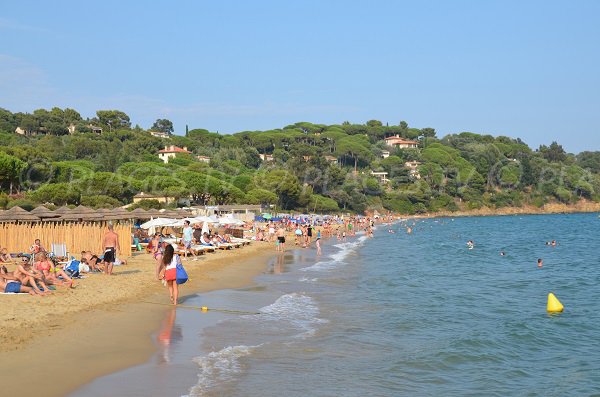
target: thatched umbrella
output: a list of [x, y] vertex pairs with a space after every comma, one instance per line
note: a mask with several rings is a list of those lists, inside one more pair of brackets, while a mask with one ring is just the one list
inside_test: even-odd
[[137, 208], [134, 210], [130, 212], [132, 213], [130, 213], [133, 218], [140, 219], [150, 219], [151, 217], [147, 211], [142, 208]]
[[62, 215], [59, 219], [66, 221], [99, 221], [103, 220], [103, 216], [92, 209], [89, 208], [82, 205], [77, 207]]
[[122, 208], [117, 208], [116, 209], [112, 209], [109, 213], [105, 214], [104, 215], [104, 219], [109, 220], [120, 220], [129, 219], [133, 218], [133, 217], [130, 212]]
[[159, 217], [163, 217], [163, 213], [156, 209], [149, 209], [151, 210], [147, 210], [146, 212], [149, 217], [155, 217], [153, 218]]
[[54, 211], [55, 214], [63, 215], [68, 213], [72, 211], [69, 207], [65, 206], [62, 206]]
[[53, 218], [60, 217], [60, 214], [58, 214], [54, 212], [43, 206], [38, 206], [29, 213], [35, 215], [43, 219], [49, 218]]
[[18, 206], [15, 206], [8, 210], [3, 212], [0, 216], [0, 222], [9, 222], [13, 221], [30, 222], [36, 222], [41, 219], [37, 216], [32, 214]]
[[182, 217], [183, 215], [178, 212], [179, 211], [171, 210], [166, 210], [162, 213], [161, 217], [178, 219]]

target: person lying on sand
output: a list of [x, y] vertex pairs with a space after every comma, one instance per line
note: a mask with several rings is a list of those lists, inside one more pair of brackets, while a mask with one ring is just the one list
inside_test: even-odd
[[44, 277], [44, 282], [49, 285], [66, 285], [72, 288], [74, 283], [73, 279], [67, 275], [67, 273], [62, 269], [56, 267], [52, 261], [51, 262], [45, 253], [39, 253], [37, 257], [38, 261], [34, 263], [34, 269], [42, 273]]
[[4, 274], [0, 274], [0, 291], [3, 291], [5, 293], [28, 293], [31, 295], [37, 295], [36, 291], [32, 288], [27, 286], [22, 285], [21, 283], [10, 276]]
[[100, 263], [99, 257], [91, 252], [92, 251], [82, 251], [81, 254], [81, 258], [80, 262], [87, 264], [90, 268], [90, 272], [91, 271], [103, 272], [103, 268]]

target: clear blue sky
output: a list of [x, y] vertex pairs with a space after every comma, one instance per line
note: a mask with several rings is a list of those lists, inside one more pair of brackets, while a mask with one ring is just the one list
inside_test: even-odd
[[129, 114], [133, 123], [148, 129], [158, 117], [173, 120], [177, 134], [183, 134], [186, 123], [191, 128], [204, 128], [222, 133], [277, 128], [299, 121], [329, 124], [377, 119], [392, 125], [404, 120], [412, 127], [435, 127], [439, 136], [463, 131], [520, 137], [532, 147], [558, 140], [569, 152], [600, 149], [600, 1], [477, 1], [194, 1], [3, 1], [0, 10], [0, 106], [13, 112], [55, 107], [73, 107], [85, 117], [93, 117], [97, 109], [119, 109]]

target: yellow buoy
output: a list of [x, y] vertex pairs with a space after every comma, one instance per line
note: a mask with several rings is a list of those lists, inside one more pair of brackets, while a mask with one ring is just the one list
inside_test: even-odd
[[558, 312], [562, 312], [564, 308], [564, 307], [561, 303], [552, 292], [548, 294], [547, 308], [547, 312], [552, 313]]
[[202, 312], [206, 312], [208, 311], [208, 307], [204, 306], [202, 308], [201, 306], [201, 310]]

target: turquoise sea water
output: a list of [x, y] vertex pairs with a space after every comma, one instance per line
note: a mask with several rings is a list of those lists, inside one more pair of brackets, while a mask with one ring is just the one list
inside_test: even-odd
[[[100, 380], [75, 395], [102, 395], [108, 384], [119, 384], [120, 395], [145, 395], [240, 396], [600, 396], [600, 220], [596, 214], [565, 215], [492, 217], [417, 220], [409, 236], [401, 224], [392, 225], [396, 233], [387, 233], [387, 226], [378, 226], [374, 239], [359, 235], [345, 243], [331, 240], [324, 244], [322, 256], [316, 257], [314, 249], [291, 251], [272, 260], [253, 288], [212, 293], [187, 299], [186, 304], [260, 311], [261, 315], [202, 314], [178, 308], [168, 342], [151, 362]], [[547, 293], [554, 292], [566, 308], [562, 314], [546, 314]], [[466, 249], [466, 240], [475, 240], [474, 250]], [[558, 247], [545, 246], [545, 241], [558, 240]], [[545, 262], [541, 269], [536, 266], [538, 257]]]

